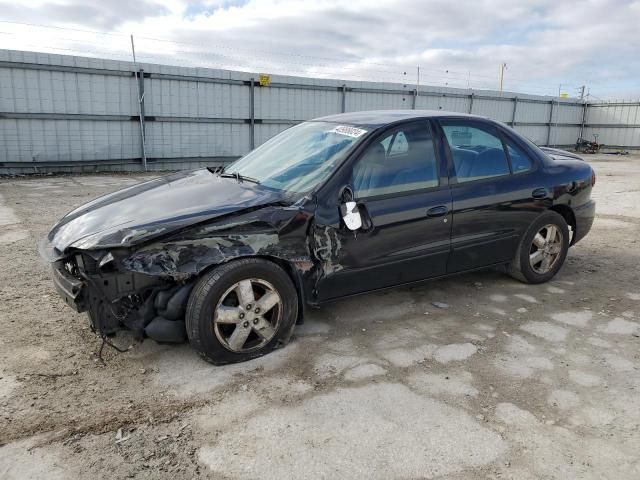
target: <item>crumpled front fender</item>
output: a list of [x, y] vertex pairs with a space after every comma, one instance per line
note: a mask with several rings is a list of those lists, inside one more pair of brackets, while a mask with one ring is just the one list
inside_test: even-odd
[[313, 263], [306, 240], [306, 227], [310, 217], [306, 213], [297, 209], [277, 207], [269, 207], [260, 210], [236, 216], [231, 216], [222, 220], [186, 229], [161, 241], [151, 243], [136, 250], [129, 256], [123, 260], [124, 267], [131, 271], [151, 275], [170, 277], [176, 280], [183, 280], [199, 274], [208, 268], [238, 258], [253, 256], [263, 256], [276, 258], [290, 263], [294, 268], [302, 273], [311, 270]]

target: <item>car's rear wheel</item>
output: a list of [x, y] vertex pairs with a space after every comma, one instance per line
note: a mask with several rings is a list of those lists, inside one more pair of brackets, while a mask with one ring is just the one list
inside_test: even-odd
[[553, 211], [547, 211], [534, 221], [522, 238], [513, 260], [509, 266], [509, 273], [515, 278], [523, 282], [533, 284], [546, 282], [555, 276], [564, 263], [569, 247], [570, 235], [568, 226], [564, 218], [559, 214]]
[[237, 260], [220, 266], [204, 275], [195, 286], [187, 304], [186, 322], [187, 332], [191, 345], [205, 360], [218, 365], [239, 362], [263, 355], [289, 340], [297, 315], [297, 294], [294, 286], [286, 272], [273, 262], [252, 258]]

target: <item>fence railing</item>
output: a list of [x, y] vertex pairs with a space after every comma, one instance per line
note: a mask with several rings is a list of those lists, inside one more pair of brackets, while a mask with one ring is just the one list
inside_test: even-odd
[[540, 145], [571, 147], [579, 137], [599, 136], [598, 141], [614, 148], [640, 148], [640, 103], [585, 103], [578, 100], [519, 94], [437, 87], [416, 87], [400, 84], [328, 80], [281, 76], [260, 76], [250, 73], [144, 64], [88, 58], [0, 50], [0, 173], [47, 171], [139, 170], [144, 162], [152, 169], [190, 168], [197, 165], [226, 163], [244, 154], [285, 128], [308, 119], [340, 112], [381, 109], [432, 109], [478, 114], [504, 122]]

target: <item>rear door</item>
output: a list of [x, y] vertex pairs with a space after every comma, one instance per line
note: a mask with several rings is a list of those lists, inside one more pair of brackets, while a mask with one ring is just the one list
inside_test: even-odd
[[439, 120], [448, 149], [453, 211], [452, 226], [452, 248], [447, 271], [452, 273], [508, 261], [512, 259], [521, 236], [536, 216], [545, 208], [544, 202], [550, 193], [538, 185], [537, 164], [518, 140], [491, 122], [454, 118]]
[[338, 217], [339, 194], [337, 189], [331, 190], [319, 204], [316, 219], [326, 238], [333, 238], [333, 244], [340, 244], [339, 264], [326, 269], [318, 285], [317, 292], [320, 301], [370, 290], [414, 281], [445, 274], [450, 247], [451, 201], [444, 155], [437, 155], [431, 127], [428, 121], [413, 121], [388, 130], [375, 139], [345, 170], [340, 184], [351, 186], [361, 210], [368, 219], [368, 228], [355, 232], [348, 231]]

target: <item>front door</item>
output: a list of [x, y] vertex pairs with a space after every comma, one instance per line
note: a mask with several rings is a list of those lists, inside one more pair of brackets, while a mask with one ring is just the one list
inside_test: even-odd
[[354, 233], [348, 230], [338, 217], [339, 191], [331, 191], [318, 205], [316, 230], [339, 246], [339, 261], [323, 272], [316, 290], [319, 301], [434, 277], [445, 274], [449, 254], [452, 204], [444, 160], [441, 165], [429, 123], [425, 121], [414, 121], [391, 129], [378, 136], [347, 168], [343, 182], [351, 186], [356, 200], [365, 218], [364, 228]]

